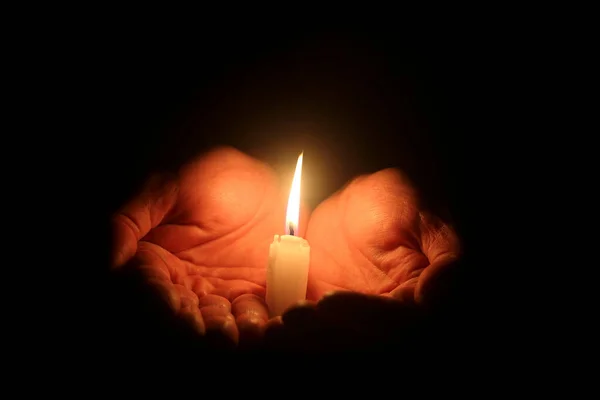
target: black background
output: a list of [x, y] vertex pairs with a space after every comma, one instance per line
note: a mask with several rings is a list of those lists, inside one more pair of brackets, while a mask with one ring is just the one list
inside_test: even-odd
[[82, 133], [83, 145], [98, 158], [94, 172], [101, 173], [97, 192], [103, 196], [105, 212], [114, 211], [150, 172], [166, 168], [173, 168], [214, 145], [232, 145], [270, 163], [288, 176], [299, 151], [305, 151], [305, 198], [313, 207], [354, 176], [396, 166], [406, 171], [429, 198], [449, 206], [461, 225], [468, 211], [463, 195], [468, 188], [474, 154], [481, 154], [480, 139], [493, 136], [493, 126], [479, 127], [498, 79], [486, 69], [486, 40], [471, 36], [468, 40], [439, 30], [434, 32], [393, 29], [305, 29], [297, 31], [293, 26], [286, 29], [246, 31], [230, 37], [219, 37], [200, 31], [193, 37], [161, 39], [130, 35], [98, 44], [93, 75], [88, 77], [88, 94], [95, 98], [91, 105], [94, 120], [89, 127], [99, 132], [92, 137]]

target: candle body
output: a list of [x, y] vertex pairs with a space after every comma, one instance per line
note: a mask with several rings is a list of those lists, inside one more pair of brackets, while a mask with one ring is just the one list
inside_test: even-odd
[[269, 309], [269, 313], [271, 317], [278, 316], [282, 314], [287, 308], [297, 302], [306, 298], [309, 262], [310, 258], [310, 247], [308, 243], [305, 239], [296, 236], [288, 235], [275, 235], [274, 240], [270, 246], [268, 266], [267, 269], [266, 302]]

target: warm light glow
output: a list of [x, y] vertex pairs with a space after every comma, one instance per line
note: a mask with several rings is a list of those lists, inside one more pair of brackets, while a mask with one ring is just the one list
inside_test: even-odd
[[290, 193], [288, 203], [286, 217], [286, 234], [298, 236], [299, 210], [300, 208], [300, 195], [301, 179], [302, 167], [303, 153], [301, 153], [298, 158]]

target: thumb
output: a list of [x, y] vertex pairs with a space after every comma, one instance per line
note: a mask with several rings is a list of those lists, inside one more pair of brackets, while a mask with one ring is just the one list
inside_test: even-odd
[[156, 175], [147, 180], [139, 194], [126, 203], [111, 219], [112, 238], [111, 259], [111, 267], [120, 267], [128, 261], [135, 255], [139, 241], [153, 228], [159, 225], [164, 218], [173, 208], [177, 200], [178, 186], [176, 180], [172, 177], [164, 175]]

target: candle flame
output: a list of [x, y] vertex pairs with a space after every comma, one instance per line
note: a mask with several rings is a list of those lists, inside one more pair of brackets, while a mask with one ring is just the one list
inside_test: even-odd
[[295, 172], [288, 201], [286, 217], [286, 234], [298, 236], [299, 213], [300, 205], [300, 193], [301, 179], [303, 155], [303, 151], [298, 158]]

